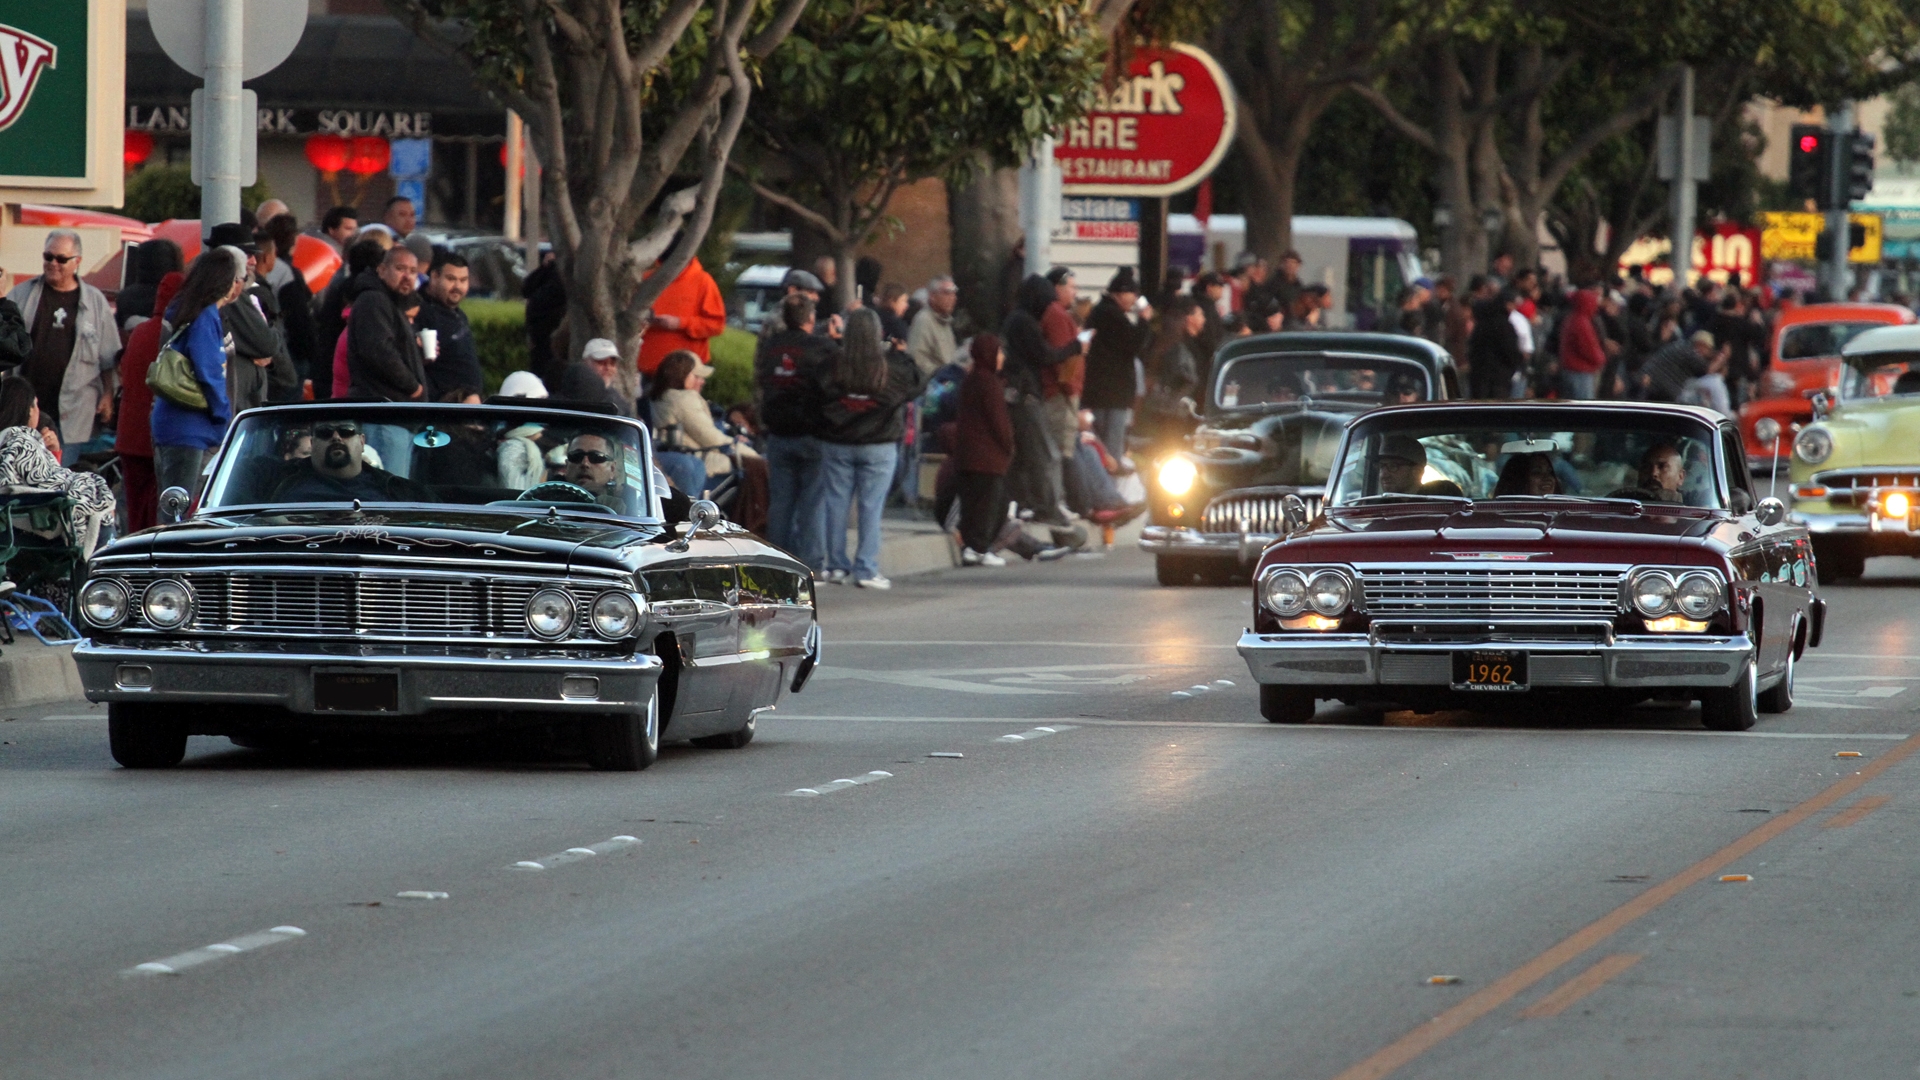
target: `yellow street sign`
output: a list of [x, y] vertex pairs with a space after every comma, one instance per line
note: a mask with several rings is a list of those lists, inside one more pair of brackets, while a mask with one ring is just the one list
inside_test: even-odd
[[[1811, 212], [1764, 212], [1760, 254], [1763, 260], [1788, 260], [1811, 261], [1816, 258], [1816, 243], [1825, 228], [1825, 214]], [[1850, 224], [1861, 228], [1863, 243], [1849, 249], [1849, 262], [1876, 264], [1882, 260], [1883, 223], [1880, 214], [1854, 213], [1849, 215]]]

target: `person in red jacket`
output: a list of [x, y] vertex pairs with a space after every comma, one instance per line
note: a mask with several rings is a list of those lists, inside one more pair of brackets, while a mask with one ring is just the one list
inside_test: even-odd
[[1573, 292], [1569, 299], [1568, 311], [1560, 328], [1560, 392], [1564, 398], [1576, 400], [1591, 400], [1598, 397], [1598, 378], [1607, 360], [1595, 324], [1595, 316], [1599, 306], [1599, 292], [1591, 287], [1583, 287]]
[[162, 317], [181, 286], [185, 275], [177, 271], [166, 274], [157, 285], [153, 315], [134, 329], [128, 339], [119, 366], [122, 391], [115, 447], [120, 459], [127, 533], [134, 532], [157, 525], [158, 486], [154, 469], [151, 418], [153, 396], [146, 380], [148, 369], [155, 360], [170, 329]]
[[992, 551], [1006, 517], [1005, 477], [1015, 452], [1013, 428], [1006, 401], [1006, 385], [999, 372], [1005, 358], [998, 337], [988, 332], [975, 335], [968, 346], [973, 365], [960, 386], [955, 437], [956, 481], [963, 541], [962, 562], [967, 565], [1005, 566], [1005, 561]]
[[651, 321], [642, 339], [636, 361], [638, 372], [650, 378], [667, 355], [677, 350], [690, 350], [703, 364], [710, 360], [709, 341], [723, 332], [726, 325], [725, 301], [715, 282], [696, 257], [654, 302]]

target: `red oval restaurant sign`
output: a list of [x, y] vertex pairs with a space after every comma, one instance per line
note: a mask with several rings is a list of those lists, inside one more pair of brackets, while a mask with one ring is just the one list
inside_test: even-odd
[[1142, 48], [1132, 55], [1127, 76], [1110, 90], [1102, 89], [1091, 113], [1070, 123], [1056, 135], [1055, 153], [1064, 195], [1168, 196], [1195, 186], [1211, 172], [1225, 154], [1234, 134], [1235, 113], [1232, 89], [1219, 65], [1203, 51], [1183, 43], [1168, 48]]

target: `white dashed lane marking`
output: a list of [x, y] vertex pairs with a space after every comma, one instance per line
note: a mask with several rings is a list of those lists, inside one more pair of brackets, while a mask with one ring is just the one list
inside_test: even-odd
[[510, 869], [540, 871], [612, 853], [639, 845], [642, 841], [630, 835], [619, 835], [589, 846], [569, 848], [564, 851], [536, 859], [516, 862]]
[[145, 962], [125, 971], [123, 975], [176, 975], [187, 969], [242, 953], [306, 936], [306, 932], [298, 927], [283, 925], [263, 931], [246, 935], [185, 952], [156, 961]]
[[796, 789], [788, 793], [790, 796], [813, 797], [829, 794], [856, 786], [866, 785], [876, 781], [891, 778], [893, 774], [885, 771], [875, 770], [856, 778], [843, 778], [824, 784]]
[[1037, 727], [1023, 733], [1002, 735], [996, 741], [1013, 743], [1029, 741], [1073, 729], [1073, 725], [1058, 725]]

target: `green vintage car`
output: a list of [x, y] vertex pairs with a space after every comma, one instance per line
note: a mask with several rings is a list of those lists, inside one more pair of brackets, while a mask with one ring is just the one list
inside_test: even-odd
[[1793, 512], [1811, 531], [1820, 582], [1825, 583], [1861, 576], [1866, 558], [1877, 555], [1920, 555], [1920, 325], [1901, 325], [1867, 330], [1845, 344], [1837, 400], [1815, 397], [1817, 419], [1794, 438], [1791, 470]]

